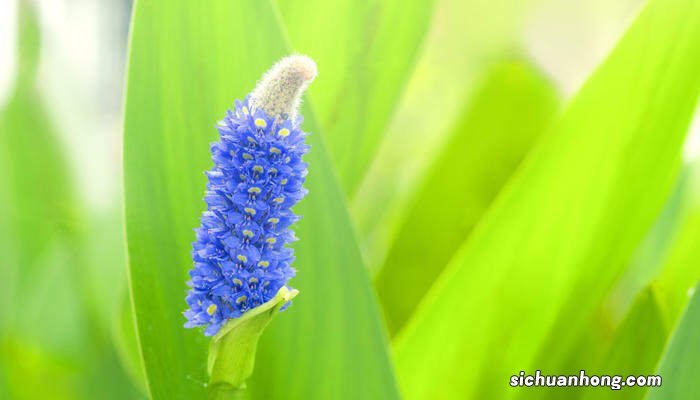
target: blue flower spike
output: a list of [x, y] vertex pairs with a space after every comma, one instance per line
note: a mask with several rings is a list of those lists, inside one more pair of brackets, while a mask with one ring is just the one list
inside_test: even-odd
[[304, 55], [291, 55], [277, 62], [262, 78], [255, 89], [242, 101], [236, 101], [234, 106], [218, 124], [219, 140], [210, 146], [214, 166], [206, 173], [208, 181], [204, 198], [208, 208], [202, 215], [192, 253], [194, 266], [190, 273], [189, 290], [186, 297], [189, 308], [185, 313], [187, 328], [204, 327], [204, 335], [213, 336], [209, 358], [210, 390], [220, 394], [213, 398], [233, 398], [230, 394], [242, 391], [252, 370], [257, 338], [275, 313], [287, 307], [298, 292], [286, 284], [296, 273], [292, 267], [294, 252], [288, 245], [297, 239], [290, 227], [301, 218], [290, 210], [308, 192], [303, 188], [308, 166], [302, 159], [309, 149], [304, 141], [307, 134], [301, 130], [302, 117], [297, 114], [302, 95], [317, 73], [315, 62]]

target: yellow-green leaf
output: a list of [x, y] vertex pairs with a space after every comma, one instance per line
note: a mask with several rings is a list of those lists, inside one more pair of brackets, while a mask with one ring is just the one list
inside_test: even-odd
[[608, 58], [592, 76], [542, 142], [526, 160], [428, 294], [396, 342], [395, 359], [403, 394], [408, 398], [501, 398], [527, 394], [526, 389], [518, 390], [507, 387], [508, 377], [520, 370], [535, 370], [535, 355], [560, 352], [576, 330], [589, 319], [601, 299], [629, 261], [633, 251], [655, 219], [669, 193], [678, 171], [681, 147], [700, 89], [700, 4], [691, 0], [652, 0]]
[[547, 126], [557, 109], [557, 98], [554, 88], [541, 73], [523, 61], [511, 61], [496, 65], [487, 75], [483, 84], [465, 108], [463, 116], [454, 127], [451, 139], [437, 159], [404, 222], [382, 268], [376, 278], [376, 285], [390, 330], [395, 333], [410, 316], [417, 304], [446, 265], [454, 253], [469, 234], [496, 195]]

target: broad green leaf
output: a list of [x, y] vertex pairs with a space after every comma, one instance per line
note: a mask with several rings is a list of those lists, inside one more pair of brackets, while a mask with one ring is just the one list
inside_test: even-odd
[[[296, 210], [304, 216], [296, 231], [300, 240], [296, 245], [298, 274], [291, 284], [300, 291], [291, 308], [275, 319], [262, 336], [258, 351], [256, 370], [248, 386], [260, 400], [284, 398], [301, 399], [397, 399], [395, 379], [386, 352], [386, 336], [381, 327], [380, 312], [360, 254], [340, 187], [335, 179], [330, 160], [319, 135], [313, 135], [309, 138], [313, 147], [309, 159], [310, 164], [307, 185], [310, 192]], [[311, 132], [316, 132], [312, 121]]]
[[[700, 266], [695, 248], [700, 241], [700, 205], [698, 193], [698, 175], [697, 166], [686, 166], [680, 176], [677, 187], [654, 227], [637, 251], [625, 274], [629, 281], [617, 283], [618, 288], [610, 292], [598, 311], [599, 317], [589, 322], [587, 326], [575, 332], [577, 338], [565, 360], [541, 360], [545, 367], [569, 374], [585, 369], [589, 374], [611, 375], [651, 374], [656, 366], [668, 338], [670, 327], [675, 326], [694, 284], [700, 279]], [[569, 397], [585, 392], [592, 398], [605, 397], [639, 399], [647, 392], [638, 388], [626, 389], [621, 392], [599, 392], [594, 388], [564, 389], [540, 388], [528, 390], [528, 395], [536, 394], [544, 399], [558, 399], [565, 390]], [[646, 286], [639, 290], [633, 302], [628, 302], [625, 292], [633, 289], [641, 283]], [[622, 322], [617, 324], [617, 315], [623, 307], [627, 311]], [[633, 277], [639, 282], [632, 282]], [[650, 278], [648, 274], [657, 275]]]
[[700, 392], [698, 376], [700, 369], [700, 343], [697, 338], [700, 331], [700, 296], [694, 295], [685, 311], [680, 323], [673, 335], [668, 347], [666, 350], [657, 372], [662, 378], [662, 386], [650, 388], [646, 399], [653, 400], [661, 400], [672, 399], [676, 400], [697, 399]]
[[497, 65], [490, 71], [481, 87], [466, 107], [462, 118], [455, 124], [451, 139], [438, 158], [399, 232], [385, 263], [376, 278], [376, 285], [390, 330], [395, 333], [410, 316], [418, 303], [472, 229], [491, 202], [550, 121], [557, 108], [557, 98], [554, 88], [541, 74], [523, 61], [513, 61]]
[[293, 47], [296, 51], [311, 54], [318, 64], [321, 74], [310, 90], [330, 153], [337, 167], [342, 185], [347, 194], [352, 194], [369, 164], [414, 64], [414, 60], [430, 20], [433, 0], [348, 0], [336, 1], [314, 0], [277, 0], [279, 8]]
[[379, 270], [422, 185], [430, 167], [450, 136], [456, 123], [463, 118], [462, 114], [480, 83], [480, 78], [498, 62], [518, 55], [524, 23], [537, 0], [435, 0], [431, 26], [416, 62], [415, 70], [409, 80], [369, 168], [350, 201], [351, 213], [358, 229], [368, 266], [374, 275]]
[[651, 225], [669, 193], [678, 170], [680, 150], [700, 88], [700, 4], [689, 0], [657, 0], [651, 1], [606, 61], [599, 67], [540, 145], [532, 152], [422, 302], [416, 314], [396, 340], [395, 359], [403, 394], [408, 398], [501, 398], [527, 394], [526, 389], [518, 390], [507, 387], [508, 377], [520, 370], [535, 370], [537, 353], [557, 355], [573, 337], [569, 335], [586, 323], [608, 289], [626, 266], [634, 250]]
[[125, 205], [130, 277], [138, 331], [150, 395], [155, 399], [188, 399], [205, 397], [207, 340], [200, 331], [183, 329], [187, 273], [192, 263], [190, 253], [193, 232], [204, 206], [202, 199], [206, 180], [203, 172], [211, 166], [208, 143], [217, 139], [214, 125], [236, 98], [243, 98], [262, 72], [277, 58], [284, 54], [284, 45], [270, 5], [264, 2], [211, 2], [206, 8], [186, 2], [136, 1], [133, 15], [126, 101], [124, 143]]
[[[662, 268], [664, 259], [676, 240], [676, 232], [687, 213], [688, 198], [687, 171], [679, 175], [673, 191], [653, 226], [636, 248], [622, 275], [599, 301], [593, 316], [574, 331], [569, 331], [570, 339], [559, 344], [556, 352], [546, 349], [541, 351], [535, 365], [545, 371], [555, 371], [564, 375], [576, 374], [583, 370], [590, 374], [608, 375], [629, 370], [625, 365], [636, 365], [639, 372], [652, 372], [659, 357], [668, 334], [667, 314], [662, 311], [665, 307], [659, 296], [658, 285], [651, 283]], [[596, 392], [596, 388], [551, 388], [532, 388], [522, 395], [526, 397], [535, 395], [543, 399], [557, 399], [565, 393], [572, 398], [578, 398], [585, 394], [589, 396], [602, 396], [606, 394]], [[645, 340], [649, 342], [643, 351], [626, 352], [624, 341], [637, 342]], [[631, 390], [620, 393], [613, 391], [613, 395], [628, 398], [642, 398], [645, 390]], [[636, 340], [630, 340], [630, 335], [637, 335]]]
[[[154, 399], [188, 399], [204, 397], [208, 340], [200, 332], [183, 328], [184, 293], [191, 263], [190, 250], [199, 217], [205, 206], [202, 200], [206, 180], [202, 172], [211, 166], [208, 143], [218, 138], [214, 125], [237, 98], [242, 98], [250, 91], [261, 74], [287, 51], [270, 3], [250, 0], [235, 3], [219, 0], [202, 7], [183, 1], [136, 1], [132, 32], [125, 123], [125, 178], [127, 233], [131, 285], [139, 337], [150, 394]], [[275, 392], [260, 398], [321, 398], [396, 397], [379, 314], [337, 182], [313, 115], [307, 106], [304, 128], [313, 132], [308, 141], [314, 147], [307, 159], [310, 165], [307, 186], [311, 192], [296, 210], [305, 217], [298, 225], [297, 262], [298, 276], [290, 284], [301, 291], [291, 308], [276, 318], [261, 338], [255, 372], [249, 383], [249, 392]]]

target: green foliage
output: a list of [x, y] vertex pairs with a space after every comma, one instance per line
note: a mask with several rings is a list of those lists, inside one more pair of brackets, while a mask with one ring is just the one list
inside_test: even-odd
[[[92, 140], [107, 132], [62, 132], [86, 115], [64, 115], [54, 122], [45, 77], [60, 71], [62, 65], [39, 63], [47, 47], [50, 61], [67, 48], [90, 61], [86, 43], [41, 42], [42, 30], [29, 0], [19, 0], [18, 74], [0, 117], [0, 398], [19, 399], [282, 399], [414, 399], [696, 399], [700, 306], [693, 290], [700, 278], [700, 186], [698, 162], [681, 164], [681, 149], [700, 91], [700, 5], [696, 0], [650, 0], [620, 42], [558, 116], [559, 95], [539, 68], [553, 70], [549, 53], [542, 60], [540, 37], [548, 12], [577, 10], [598, 13], [571, 19], [596, 32], [585, 23], [615, 14], [604, 0], [573, 6], [565, 1], [525, 0], [339, 0], [211, 0], [204, 5], [182, 0], [136, 0], [132, 19], [124, 123], [124, 202], [116, 197], [100, 210], [78, 191], [96, 171], [76, 170], [91, 147], [64, 138]], [[218, 138], [214, 126], [236, 98], [244, 97], [273, 62], [296, 51], [315, 58], [320, 72], [303, 104], [304, 130], [310, 131], [308, 195], [295, 209], [298, 215], [294, 287], [300, 291], [289, 310], [276, 315], [281, 302], [270, 303], [234, 320], [213, 340], [183, 326], [191, 244], [202, 211], [207, 169], [211, 166], [208, 144]], [[661, 388], [510, 388], [507, 380], [516, 373], [576, 374], [583, 368], [590, 375], [663, 375]], [[554, 42], [578, 36], [577, 26], [570, 26]], [[100, 61], [100, 80], [110, 69], [110, 61]], [[391, 362], [388, 331], [394, 336]]]
[[[310, 192], [296, 209], [304, 217], [295, 230], [300, 240], [295, 245], [299, 274], [291, 283], [301, 292], [287, 315], [279, 316], [266, 331], [261, 339], [256, 370], [266, 372], [253, 375], [250, 385], [256, 399], [297, 398], [312, 399], [346, 399], [369, 398], [394, 399], [398, 397], [393, 372], [387, 354], [388, 343], [382, 327], [380, 313], [352, 228], [342, 194], [320, 135], [316, 134], [308, 137], [313, 149], [307, 159], [315, 172], [308, 175], [306, 186]], [[313, 121], [308, 120], [311, 132], [318, 132]], [[307, 108], [305, 115], [312, 115]]]
[[52, 398], [61, 399], [106, 398], [139, 398], [122, 373], [103, 329], [109, 310], [100, 313], [98, 302], [105, 307], [109, 307], [109, 299], [92, 297], [88, 268], [92, 271], [101, 269], [85, 262], [91, 246], [85, 244], [85, 226], [79, 199], [75, 192], [69, 166], [58, 138], [57, 129], [48, 116], [47, 108], [37, 87], [35, 74], [40, 53], [40, 33], [35, 12], [28, 1], [20, 1], [19, 6], [19, 34], [18, 75], [9, 99], [0, 112], [0, 233], [0, 280], [3, 284], [0, 294], [0, 365], [0, 397], [18, 399]]
[[556, 111], [557, 99], [554, 89], [540, 73], [521, 60], [498, 65], [491, 71], [463, 113], [463, 118], [454, 126], [452, 137], [439, 156], [399, 232], [385, 263], [376, 279], [376, 284], [391, 332], [396, 332], [410, 316], [418, 303], [490, 204], [502, 186], [522, 160]]
[[337, 167], [341, 183], [346, 192], [352, 194], [372, 159], [395, 105], [412, 69], [414, 59], [429, 22], [433, 0], [348, 0], [336, 1], [314, 0], [278, 0], [279, 8], [293, 48], [297, 51], [312, 54], [323, 76], [315, 82], [310, 91], [331, 155]]
[[526, 389], [509, 391], [505, 383], [515, 368], [532, 371], [547, 367], [536, 363], [539, 352], [548, 363], [569, 348], [570, 336], [586, 322], [627, 263], [634, 249], [658, 213], [670, 189], [678, 169], [680, 149], [700, 88], [700, 78], [691, 72], [700, 68], [700, 7], [689, 0], [651, 1], [613, 52], [582, 89], [545, 139], [533, 152], [425, 298], [396, 344], [396, 364], [404, 396], [408, 398], [441, 398], [527, 396]]
[[415, 67], [391, 121], [382, 137], [374, 158], [355, 194], [350, 199], [351, 214], [357, 226], [364, 255], [373, 275], [383, 266], [385, 258], [424, 182], [425, 176], [452, 133], [456, 123], [463, 119], [482, 77], [501, 61], [521, 56], [522, 28], [540, 0], [436, 0], [434, 6], [433, 19]]

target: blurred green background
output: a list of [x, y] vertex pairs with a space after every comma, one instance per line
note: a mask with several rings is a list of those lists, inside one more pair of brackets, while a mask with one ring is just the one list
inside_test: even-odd
[[[236, 98], [243, 98], [270, 64], [288, 52], [301, 51], [316, 59], [320, 73], [304, 104], [305, 130], [312, 130], [308, 197], [300, 206], [298, 277], [291, 283], [302, 291], [293, 308], [279, 316], [264, 335], [247, 395], [257, 399], [363, 399], [698, 398], [700, 314], [694, 300], [684, 313], [700, 274], [700, 120], [694, 118], [700, 86], [700, 6], [695, 0], [510, 0], [214, 1], [201, 4], [177, 1], [4, 0], [0, 6], [0, 399], [168, 399], [205, 397], [206, 341], [199, 332], [182, 329], [190, 242], [203, 204], [204, 172], [210, 165], [207, 143], [216, 139], [215, 123]], [[642, 388], [509, 388], [509, 376], [538, 369], [545, 374], [663, 374], [664, 387], [654, 390]]]

